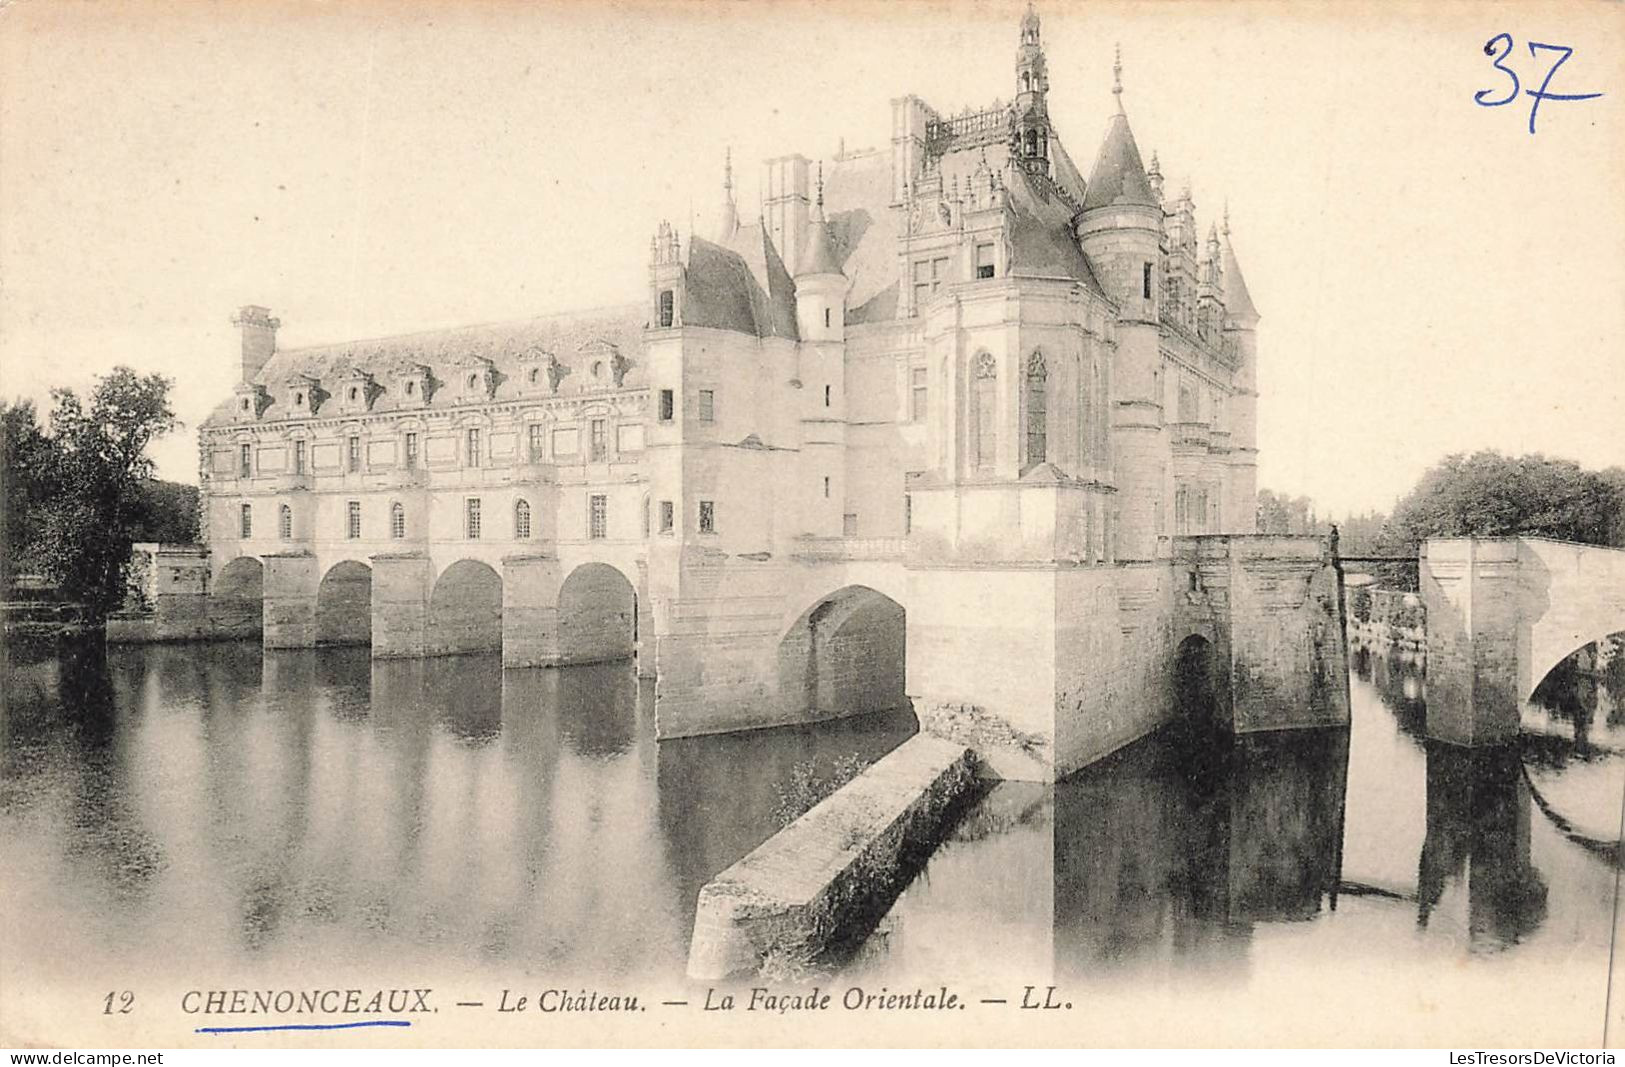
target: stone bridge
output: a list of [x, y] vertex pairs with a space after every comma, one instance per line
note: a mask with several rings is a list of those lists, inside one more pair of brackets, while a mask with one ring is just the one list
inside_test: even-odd
[[701, 544], [598, 541], [559, 544], [551, 552], [505, 553], [499, 547], [435, 541], [409, 547], [326, 542], [309, 549], [216, 559], [197, 546], [167, 546], [148, 561], [149, 592], [160, 638], [259, 637], [268, 649], [363, 643], [379, 658], [499, 651], [507, 668], [636, 659], [639, 674], [655, 678], [655, 731], [663, 739], [807, 722], [911, 706], [924, 730], [975, 750], [983, 770], [998, 777], [1053, 781], [1183, 715], [1200, 714], [1237, 733], [1347, 723], [1348, 711], [1339, 575], [1324, 539], [1256, 536], [1164, 538], [1157, 559], [1119, 563], [1009, 561], [931, 553], [906, 539], [794, 537], [788, 553], [735, 556]]
[[1531, 537], [1428, 539], [1419, 564], [1419, 585], [1427, 611], [1428, 676], [1427, 731], [1430, 737], [1462, 745], [1495, 745], [1517, 737], [1521, 708], [1551, 668], [1588, 643], [1625, 629], [1625, 550]]

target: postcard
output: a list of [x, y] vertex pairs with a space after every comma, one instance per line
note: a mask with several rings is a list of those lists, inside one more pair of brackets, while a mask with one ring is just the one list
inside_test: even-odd
[[1617, 5], [999, 2], [248, 3], [28, 1], [0, 7], [0, 420], [3, 424], [0, 1043], [18, 1049], [1012, 1045], [1602, 1049], [1625, 1041], [1616, 947], [1625, 794], [1624, 14]]

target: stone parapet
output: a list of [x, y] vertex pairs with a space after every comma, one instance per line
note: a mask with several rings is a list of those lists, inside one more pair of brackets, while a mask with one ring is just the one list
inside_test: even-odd
[[793, 969], [815, 963], [856, 926], [873, 921], [913, 874], [913, 856], [928, 854], [941, 837], [957, 802], [974, 785], [973, 758], [968, 748], [917, 734], [703, 887], [699, 895], [687, 970], [691, 979], [710, 980], [758, 973], [766, 962]]

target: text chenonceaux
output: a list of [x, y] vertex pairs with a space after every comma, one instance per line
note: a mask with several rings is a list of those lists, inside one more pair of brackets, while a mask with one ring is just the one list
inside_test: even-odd
[[246, 1014], [302, 1015], [410, 1014], [434, 1013], [437, 1009], [429, 1002], [433, 990], [428, 988], [351, 989], [235, 989], [189, 990], [181, 996], [181, 1011], [187, 1014], [225, 1015]]

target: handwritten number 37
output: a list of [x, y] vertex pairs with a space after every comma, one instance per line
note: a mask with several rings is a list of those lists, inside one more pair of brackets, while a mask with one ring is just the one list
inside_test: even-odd
[[[1590, 99], [1605, 95], [1601, 93], [1567, 94], [1552, 93], [1547, 91], [1558, 69], [1573, 54], [1574, 49], [1568, 46], [1547, 44], [1532, 41], [1527, 43], [1531, 57], [1537, 58], [1540, 50], [1560, 53], [1548, 70], [1538, 90], [1523, 90], [1523, 94], [1534, 99], [1530, 109], [1528, 129], [1532, 136], [1536, 131], [1536, 115], [1543, 100], [1570, 101]], [[1489, 99], [1495, 94], [1495, 89], [1483, 89], [1474, 94], [1474, 101], [1483, 107], [1496, 107], [1511, 103], [1520, 96], [1521, 83], [1517, 73], [1504, 64], [1513, 52], [1513, 40], [1510, 34], [1503, 32], [1491, 38], [1484, 46], [1483, 52], [1493, 58], [1493, 66], [1510, 79], [1510, 86], [1499, 99]], [[1503, 49], [1497, 54], [1497, 47]]]

